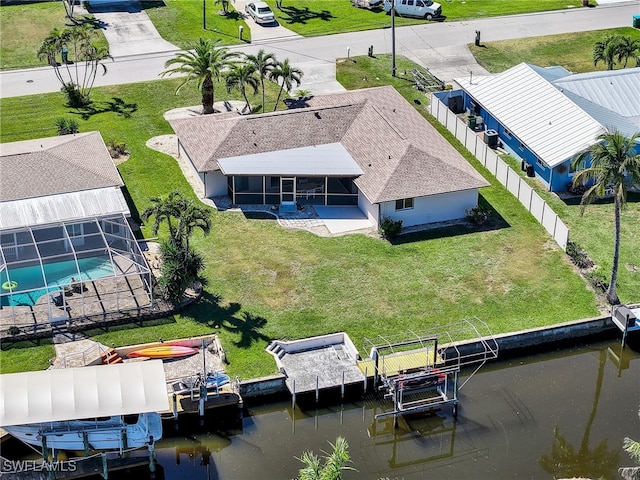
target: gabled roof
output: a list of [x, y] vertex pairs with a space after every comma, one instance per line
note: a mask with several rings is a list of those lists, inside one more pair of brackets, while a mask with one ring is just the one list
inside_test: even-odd
[[355, 181], [356, 185], [369, 200], [374, 203], [482, 187], [489, 184], [393, 87], [380, 87], [328, 95], [315, 96], [308, 100], [309, 107], [258, 115], [229, 117], [212, 115], [175, 120], [169, 120], [183, 147], [187, 151], [198, 171], [219, 170], [218, 159], [340, 143], [363, 172]]
[[99, 132], [95, 132], [0, 144], [0, 201], [8, 201], [124, 185]]
[[534, 68], [524, 62], [497, 75], [474, 78], [470, 82], [468, 78], [455, 79], [458, 84], [548, 166], [553, 167], [574, 156], [596, 142], [597, 135], [604, 132], [604, 127], [572, 101], [539, 73], [539, 67]]

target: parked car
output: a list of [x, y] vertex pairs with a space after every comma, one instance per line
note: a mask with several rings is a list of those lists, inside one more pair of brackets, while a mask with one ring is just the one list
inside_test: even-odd
[[261, 24], [271, 23], [275, 22], [275, 16], [270, 8], [267, 3], [259, 1], [246, 4], [245, 11], [253, 18], [256, 23]]
[[[395, 0], [395, 7], [396, 13], [400, 16], [423, 18], [429, 20], [440, 17], [442, 13], [441, 5], [431, 0]], [[384, 0], [384, 10], [388, 13], [390, 12], [393, 0]]]

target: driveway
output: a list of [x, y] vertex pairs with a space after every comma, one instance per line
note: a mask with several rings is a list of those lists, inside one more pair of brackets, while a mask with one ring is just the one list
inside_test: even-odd
[[108, 42], [111, 56], [115, 58], [145, 54], [160, 53], [181, 50], [177, 47], [162, 38], [138, 1], [123, 1], [118, 3], [112, 3], [91, 7], [90, 12], [101, 22], [103, 32]]

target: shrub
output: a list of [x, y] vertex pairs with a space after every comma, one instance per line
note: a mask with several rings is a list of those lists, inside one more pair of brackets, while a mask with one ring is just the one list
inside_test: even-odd
[[596, 268], [588, 273], [587, 277], [589, 281], [594, 288], [602, 293], [606, 293], [609, 287], [609, 283], [606, 276], [600, 268]]
[[183, 246], [179, 247], [175, 246], [169, 241], [164, 241], [161, 246], [162, 263], [161, 268], [161, 276], [158, 283], [163, 297], [174, 304], [178, 304], [182, 299], [184, 291], [190, 283], [198, 279], [200, 274], [204, 268], [204, 261], [203, 256], [189, 248]]
[[14, 336], [19, 334], [20, 333], [20, 329], [18, 327], [14, 326], [10, 326], [8, 329], [8, 331], [9, 335]]
[[69, 118], [65, 118], [61, 117], [56, 119], [55, 123], [58, 131], [58, 135], [62, 135], [73, 134], [79, 133], [79, 123], [75, 119]]
[[123, 142], [118, 142], [114, 140], [109, 140], [107, 143], [108, 150], [112, 158], [118, 158], [121, 156], [130, 154], [126, 148], [126, 144]]
[[380, 224], [379, 229], [381, 235], [385, 238], [391, 238], [395, 237], [401, 233], [402, 227], [402, 220], [394, 220], [389, 217], [384, 217]]
[[588, 256], [587, 252], [574, 242], [570, 241], [567, 244], [566, 252], [569, 256], [574, 264], [578, 267], [582, 269], [589, 268], [594, 265], [593, 261]]
[[480, 225], [486, 222], [489, 218], [489, 211], [487, 208], [479, 205], [471, 209], [466, 211], [466, 216], [468, 221], [473, 224]]
[[68, 83], [63, 86], [61, 90], [65, 95], [67, 99], [67, 106], [74, 108], [79, 108], [87, 106], [91, 104], [90, 98], [82, 92], [80, 88], [76, 84], [72, 83]]

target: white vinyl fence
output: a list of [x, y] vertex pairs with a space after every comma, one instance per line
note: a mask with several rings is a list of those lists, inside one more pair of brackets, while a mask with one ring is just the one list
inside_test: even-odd
[[569, 229], [558, 216], [521, 176], [504, 162], [482, 139], [451, 111], [448, 107], [432, 94], [430, 106], [430, 113], [454, 135], [525, 207], [549, 233], [561, 248], [565, 251], [569, 238]]

